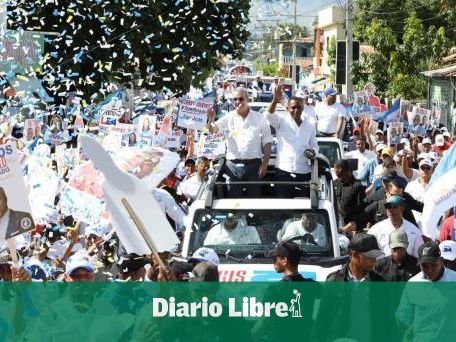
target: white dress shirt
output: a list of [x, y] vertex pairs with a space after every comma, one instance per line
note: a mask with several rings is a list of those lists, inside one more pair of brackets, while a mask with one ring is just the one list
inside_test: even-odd
[[[285, 229], [285, 231], [282, 237], [282, 242], [296, 236], [303, 236], [309, 234], [313, 236], [316, 243], [320, 246], [326, 247], [327, 240], [326, 237], [326, 230], [321, 224], [317, 223], [317, 227], [311, 232], [306, 230], [302, 224], [302, 220], [297, 220], [290, 223]], [[298, 240], [294, 241], [298, 244], [303, 241]]]
[[237, 159], [261, 159], [263, 156], [262, 147], [268, 143], [272, 143], [272, 137], [269, 125], [265, 117], [260, 113], [250, 109], [247, 116], [244, 120], [236, 111], [232, 111], [214, 123], [225, 135], [227, 147], [227, 153], [226, 155], [228, 160]]
[[198, 191], [201, 186], [202, 182], [200, 178], [197, 173], [195, 173], [180, 183], [177, 188], [177, 193], [186, 196], [186, 197], [191, 199], [195, 199]]
[[267, 118], [271, 126], [276, 129], [277, 147], [277, 152], [275, 166], [283, 171], [302, 174], [312, 172], [308, 164], [308, 160], [304, 155], [305, 149], [311, 149], [318, 153], [318, 145], [316, 137], [315, 125], [310, 122], [306, 117], [299, 127], [289, 113], [282, 114], [272, 113], [267, 113]]
[[324, 133], [328, 134], [332, 134], [336, 133], [337, 127], [338, 118], [340, 117], [345, 118], [346, 114], [346, 109], [339, 103], [335, 103], [329, 107], [325, 102], [321, 102], [315, 106], [315, 110], [318, 120], [317, 125], [318, 131]]
[[242, 223], [242, 220], [238, 220], [237, 226], [233, 230], [228, 230], [224, 227], [224, 223], [222, 222], [210, 229], [204, 241], [204, 245], [210, 245], [251, 244], [261, 244], [261, 240], [255, 227], [246, 225]]
[[174, 199], [167, 191], [162, 189], [155, 188], [151, 190], [154, 197], [157, 201], [162, 211], [168, 215], [176, 224], [176, 230], [184, 230], [184, 220], [186, 216], [182, 208], [178, 205]]
[[[387, 256], [391, 255], [391, 250], [389, 246], [389, 237], [392, 231], [396, 229], [391, 222], [392, 221], [388, 218], [381, 221], [376, 224], [369, 229], [368, 233], [374, 235], [377, 239], [379, 246], [383, 253]], [[408, 240], [409, 244], [407, 250], [408, 254], [418, 257], [418, 247], [424, 243], [420, 230], [413, 224], [407, 220], [403, 219], [402, 225], [399, 229], [403, 230], [407, 235]]]

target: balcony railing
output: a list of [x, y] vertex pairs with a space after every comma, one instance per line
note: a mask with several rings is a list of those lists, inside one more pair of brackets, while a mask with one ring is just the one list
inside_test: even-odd
[[[313, 57], [296, 57], [296, 64], [312, 64], [313, 62]], [[293, 63], [293, 57], [291, 56], [282, 56], [281, 63], [287, 65], [292, 65]]]

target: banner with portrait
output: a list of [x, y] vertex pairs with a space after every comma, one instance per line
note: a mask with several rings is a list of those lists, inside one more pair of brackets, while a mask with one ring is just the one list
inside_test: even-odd
[[19, 155], [15, 142], [10, 142], [5, 144], [0, 144], [0, 221], [4, 222], [8, 222], [5, 232], [1, 232], [0, 237], [0, 241], [3, 241], [31, 230], [35, 227], [31, 214], [31, 210], [28, 195], [22, 174], [21, 168], [19, 164]]

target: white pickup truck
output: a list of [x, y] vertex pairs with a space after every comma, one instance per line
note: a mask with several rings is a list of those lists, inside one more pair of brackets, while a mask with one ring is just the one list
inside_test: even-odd
[[[200, 247], [205, 246], [212, 248], [216, 251], [220, 259], [219, 271], [221, 281], [269, 281], [281, 279], [281, 275], [275, 272], [272, 259], [269, 255], [276, 245], [283, 240], [284, 232], [290, 223], [301, 224], [301, 221], [310, 220], [317, 225], [320, 232], [319, 240], [310, 242], [306, 236], [294, 236], [288, 239], [296, 241], [302, 250], [302, 255], [299, 271], [303, 276], [320, 281], [325, 280], [327, 275], [337, 269], [346, 261], [346, 257], [341, 255], [339, 246], [337, 205], [335, 198], [329, 161], [321, 154], [312, 163], [312, 178], [310, 182], [294, 184], [298, 187], [310, 187], [310, 196], [281, 199], [275, 198], [273, 167], [268, 173], [265, 180], [261, 182], [263, 192], [261, 198], [227, 198], [227, 184], [224, 176], [225, 158], [219, 159], [212, 174], [208, 175], [206, 181], [202, 184], [196, 199], [190, 207], [183, 248], [183, 256], [188, 257]], [[215, 243], [206, 239], [210, 229], [219, 229], [224, 221], [234, 217], [238, 221], [236, 229], [240, 229], [240, 234], [244, 234], [241, 243]]]

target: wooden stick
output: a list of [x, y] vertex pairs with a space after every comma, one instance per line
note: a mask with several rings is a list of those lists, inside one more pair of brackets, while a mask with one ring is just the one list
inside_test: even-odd
[[158, 253], [158, 251], [154, 243], [149, 237], [146, 232], [145, 228], [141, 220], [136, 213], [127, 200], [128, 199], [122, 198], [121, 201], [124, 206], [126, 209], [141, 235], [145, 241], [148, 247], [151, 249], [152, 253], [159, 265], [159, 266], [164, 268], [166, 267], [164, 263]]
[[7, 240], [8, 242], [10, 252], [12, 260], [14, 265], [17, 265], [19, 262], [16, 251], [13, 238], [11, 238]]

